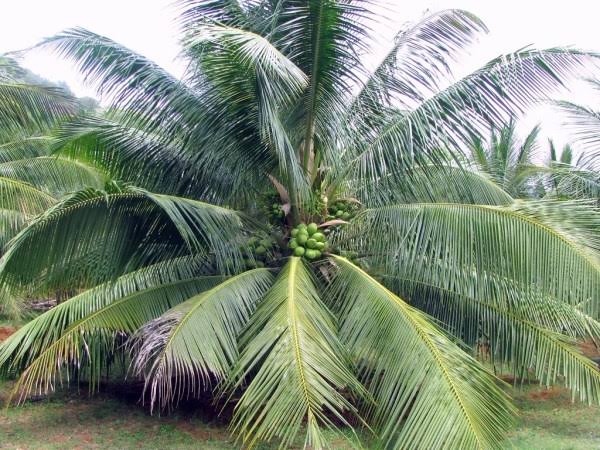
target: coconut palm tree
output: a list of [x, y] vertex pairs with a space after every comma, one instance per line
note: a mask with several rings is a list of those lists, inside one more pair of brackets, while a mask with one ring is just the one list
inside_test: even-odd
[[569, 144], [564, 145], [559, 155], [552, 140], [549, 141], [549, 155], [544, 172], [546, 173], [545, 187], [546, 195], [550, 197], [572, 199], [600, 199], [600, 172], [598, 172], [598, 155], [591, 152], [583, 152], [575, 153], [573, 147]]
[[[600, 198], [600, 113], [591, 108], [567, 101], [555, 102], [566, 115], [566, 125], [572, 130], [574, 142], [581, 146], [582, 150], [576, 157], [570, 147], [563, 149], [560, 158], [556, 157], [556, 152], [551, 144], [550, 165], [556, 169], [557, 173], [555, 183], [556, 194], [574, 198]], [[593, 89], [600, 90], [600, 80], [586, 80]]]
[[[92, 166], [65, 156], [54, 155], [53, 139], [50, 135], [51, 129], [60, 123], [75, 116], [81, 108], [76, 99], [62, 89], [48, 84], [32, 84], [29, 80], [34, 77], [19, 66], [15, 60], [5, 57], [0, 57], [0, 148], [0, 244], [2, 248], [22, 229], [36, 217], [58, 201], [62, 196], [86, 187], [103, 187], [108, 176]], [[18, 303], [5, 301], [0, 307], [3, 313], [16, 316], [21, 312]]]
[[218, 401], [235, 403], [231, 427], [246, 447], [271, 439], [288, 448], [302, 434], [307, 448], [327, 447], [325, 429], [361, 427], [388, 448], [498, 448], [516, 412], [498, 379], [471, 355], [471, 348], [485, 338], [493, 361], [521, 377], [528, 375], [547, 385], [563, 381], [582, 401], [600, 401], [600, 372], [575, 348], [576, 338], [598, 336], [600, 267], [597, 213], [578, 204], [516, 201], [491, 181], [460, 169], [460, 148], [469, 139], [548, 94], [593, 57], [571, 49], [523, 50], [495, 59], [476, 72], [449, 85], [450, 64], [486, 27], [471, 13], [452, 9], [432, 14], [400, 31], [374, 71], [364, 65], [378, 21], [376, 5], [359, 0], [205, 1], [180, 1], [187, 75], [180, 81], [147, 59], [109, 39], [82, 29], [68, 30], [43, 42], [74, 62], [112, 106], [105, 116], [73, 120], [55, 135], [61, 152], [105, 168], [115, 180], [102, 189], [82, 189], [56, 202], [11, 241], [0, 263], [0, 280], [7, 291], [73, 286], [79, 293], [26, 325], [0, 347], [0, 365], [5, 373], [20, 374], [14, 395], [23, 400], [30, 391], [48, 391], [74, 369], [96, 386], [107, 365], [124, 358], [132, 376], [142, 377], [151, 407], [166, 410], [184, 398], [211, 391]]
[[91, 167], [62, 156], [53, 156], [53, 140], [49, 135], [51, 129], [60, 123], [76, 115], [79, 108], [77, 100], [59, 88], [45, 85], [36, 85], [26, 82], [27, 74], [14, 60], [5, 57], [0, 59], [0, 245], [4, 246], [10, 239], [32, 219], [44, 211], [64, 195], [90, 186], [103, 187], [102, 175]]
[[498, 131], [493, 129], [487, 143], [477, 136], [474, 137], [470, 146], [470, 158], [476, 170], [486, 175], [500, 187], [514, 198], [525, 198], [533, 196], [533, 187], [530, 182], [536, 166], [535, 158], [537, 150], [537, 140], [540, 129], [539, 125], [534, 127], [521, 142], [516, 134], [516, 121], [512, 120]]
[[597, 154], [580, 152], [576, 156], [571, 144], [565, 144], [559, 154], [551, 138], [548, 144], [548, 153], [546, 161], [542, 161], [537, 143], [540, 127], [536, 125], [521, 141], [517, 135], [515, 122], [512, 120], [498, 131], [493, 128], [488, 143], [476, 136], [469, 145], [470, 155], [468, 165], [477, 173], [488, 178], [514, 198], [523, 199], [547, 198], [574, 199], [585, 199], [598, 198], [600, 193], [599, 174], [596, 168]]

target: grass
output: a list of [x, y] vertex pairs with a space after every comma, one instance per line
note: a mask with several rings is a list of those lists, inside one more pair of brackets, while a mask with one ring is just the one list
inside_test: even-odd
[[[226, 425], [213, 410], [197, 405], [192, 409], [190, 404], [181, 408], [174, 414], [167, 416], [150, 415], [148, 411], [136, 401], [140, 397], [137, 391], [135, 397], [130, 390], [118, 386], [110, 392], [103, 392], [90, 397], [85, 389], [78, 394], [77, 389], [61, 391], [50, 396], [27, 402], [23, 405], [0, 411], [0, 449], [185, 449], [228, 450], [239, 447], [229, 433]], [[347, 441], [353, 436], [348, 432], [348, 436], [329, 435], [336, 449], [357, 449]], [[0, 380], [0, 402], [4, 404], [13, 386], [13, 381]], [[275, 450], [277, 445], [261, 445], [258, 450]], [[303, 448], [301, 438], [298, 442], [298, 448]]]
[[[126, 386], [113, 385], [110, 389], [104, 389], [102, 393], [90, 397], [85, 388], [80, 392], [75, 389], [60, 391], [50, 396], [26, 402], [23, 406], [0, 410], [0, 449], [95, 449], [151, 449], [166, 448], [173, 449], [200, 448], [210, 450], [224, 450], [238, 447], [229, 434], [223, 420], [218, 418], [212, 409], [194, 404], [181, 407], [175, 414], [161, 417], [149, 414], [146, 408], [138, 404], [139, 393]], [[600, 449], [600, 407], [571, 402], [569, 391], [558, 388], [547, 390], [536, 385], [531, 385], [510, 390], [521, 412], [516, 428], [510, 434], [505, 448], [556, 450], [580, 450]], [[0, 381], [0, 402], [4, 403], [13, 385], [12, 381]], [[333, 448], [341, 450], [353, 448], [344, 437], [334, 436]], [[265, 446], [260, 449], [271, 449], [277, 446]], [[297, 447], [302, 448], [302, 440]]]
[[[105, 449], [145, 449], [164, 448], [175, 449], [198, 448], [210, 450], [223, 450], [237, 447], [228, 433], [225, 424], [202, 411], [184, 410], [167, 417], [152, 416], [129, 396], [122, 396], [118, 392], [97, 394], [89, 399], [87, 392], [59, 393], [44, 399], [0, 412], [0, 448], [13, 449], [31, 448], [44, 449], [100, 448]], [[537, 386], [528, 386], [522, 389], [516, 389], [511, 392], [521, 410], [518, 426], [511, 432], [505, 448], [556, 450], [580, 450], [600, 449], [600, 407], [571, 403], [569, 393], [561, 389], [546, 390]], [[8, 380], [0, 383], [0, 397], [6, 397], [12, 385]], [[334, 448], [339, 449], [353, 448], [344, 440], [337, 437]]]
[[[55, 449], [80, 448], [117, 448], [121, 449], [138, 448], [178, 448], [229, 449], [234, 446], [225, 428], [220, 424], [198, 416], [175, 415], [167, 417], [150, 416], [144, 409], [127, 398], [121, 398], [113, 394], [99, 394], [89, 399], [86, 393], [60, 393], [40, 401], [26, 403], [22, 406], [8, 409], [0, 413], [0, 448], [32, 448]], [[6, 397], [12, 386], [11, 382], [0, 382], [0, 396]]]
[[565, 450], [585, 450], [600, 449], [600, 406], [588, 406], [579, 402], [571, 402], [571, 395], [566, 389], [554, 388], [548, 390], [535, 386], [528, 386], [520, 390], [514, 390], [513, 395], [515, 402], [521, 411], [517, 427], [510, 435], [511, 441], [515, 448], [522, 449]]

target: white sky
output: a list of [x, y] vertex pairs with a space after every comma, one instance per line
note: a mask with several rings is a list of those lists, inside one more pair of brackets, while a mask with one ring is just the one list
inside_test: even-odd
[[[172, 0], [0, 0], [0, 53], [26, 48], [42, 39], [68, 27], [80, 26], [111, 38], [152, 59], [176, 75], [180, 75], [182, 65], [175, 60], [178, 53], [176, 15]], [[600, 2], [596, 0], [506, 0], [502, 1], [480, 0], [384, 0], [396, 11], [390, 15], [400, 25], [406, 21], [417, 20], [425, 10], [456, 8], [466, 9], [478, 15], [490, 29], [490, 33], [471, 49], [472, 53], [457, 69], [457, 74], [462, 75], [498, 55], [532, 44], [536, 47], [569, 46], [600, 52], [600, 34], [597, 27], [600, 14]], [[77, 95], [94, 95], [93, 89], [83, 85], [80, 77], [71, 64], [45, 52], [35, 51], [27, 55], [22, 62], [24, 66], [50, 80], [65, 81]], [[568, 139], [561, 126], [562, 119], [550, 108], [537, 108], [523, 123], [524, 129], [539, 121], [543, 122], [545, 135], [552, 135], [561, 143]], [[589, 101], [589, 93], [576, 85], [570, 98], [580, 102]]]

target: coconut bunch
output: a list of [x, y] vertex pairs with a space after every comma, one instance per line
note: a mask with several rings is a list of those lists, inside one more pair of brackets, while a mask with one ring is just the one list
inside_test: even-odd
[[270, 237], [251, 236], [242, 248], [242, 249], [246, 256], [244, 259], [245, 266], [249, 269], [260, 267], [264, 267], [266, 262], [271, 257], [275, 243]]
[[303, 257], [309, 260], [315, 260], [319, 259], [327, 248], [326, 236], [323, 232], [319, 231], [319, 226], [315, 223], [311, 223], [308, 225], [302, 223], [291, 230], [291, 238], [289, 242], [289, 247], [292, 251], [294, 256]]
[[328, 208], [328, 214], [327, 218], [330, 220], [337, 219], [348, 221], [355, 217], [360, 206], [356, 203], [344, 200], [338, 200], [331, 204]]
[[285, 212], [281, 204], [275, 203], [273, 203], [270, 207], [268, 213], [271, 222], [276, 223], [282, 222], [285, 217]]

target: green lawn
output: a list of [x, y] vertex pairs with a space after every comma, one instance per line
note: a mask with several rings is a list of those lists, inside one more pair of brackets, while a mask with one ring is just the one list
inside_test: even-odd
[[536, 386], [513, 391], [513, 396], [521, 412], [516, 430], [511, 433], [512, 444], [519, 449], [568, 450], [566, 449], [581, 450], [600, 449], [600, 408], [596, 405], [591, 407], [578, 402], [572, 403], [570, 393], [562, 389], [545, 390]]
[[[110, 392], [105, 392], [89, 397], [85, 389], [79, 393], [74, 389], [4, 410], [0, 411], [0, 449], [51, 449], [94, 448], [111, 449], [148, 448], [173, 449], [198, 448], [210, 450], [236, 448], [235, 444], [228, 433], [225, 425], [210, 408], [183, 408], [168, 417], [151, 416], [146, 409], [137, 403], [138, 393], [113, 387]], [[511, 393], [521, 411], [517, 426], [511, 433], [506, 448], [554, 450], [563, 449], [600, 449], [600, 407], [571, 402], [569, 393], [561, 389], [546, 390], [537, 386], [526, 386], [521, 389], [511, 389]], [[0, 381], [0, 402], [4, 403], [13, 385], [13, 381]], [[344, 437], [335, 437], [334, 449], [354, 449]]]
[[[224, 428], [199, 417], [187, 417], [181, 416], [163, 417], [151, 416], [142, 408], [130, 399], [119, 400], [116, 395], [100, 394], [88, 399], [87, 392], [79, 394], [75, 392], [68, 395], [58, 394], [50, 398], [3, 411], [0, 415], [0, 448], [36, 448], [55, 449], [78, 448], [186, 448], [225, 449], [233, 446]], [[6, 396], [12, 386], [11, 382], [0, 382], [0, 396]]]
[[[214, 412], [192, 410], [180, 411], [167, 417], [152, 416], [143, 407], [136, 403], [137, 396], [101, 393], [90, 398], [85, 390], [79, 394], [73, 389], [70, 393], [58, 393], [44, 399], [0, 411], [0, 449], [135, 449], [192, 449], [221, 450], [237, 448], [224, 423], [218, 420]], [[0, 400], [3, 405], [13, 385], [11, 381], [0, 381]], [[357, 448], [350, 445], [343, 436], [335, 437], [335, 448], [342, 449]], [[276, 449], [274, 445], [258, 447], [260, 449]]]
[[[27, 448], [61, 449], [76, 448], [116, 448], [120, 449], [137, 448], [181, 448], [230, 449], [235, 447], [223, 424], [213, 419], [206, 413], [182, 412], [166, 417], [151, 416], [131, 398], [119, 400], [118, 395], [105, 393], [88, 398], [87, 394], [73, 392], [69, 394], [57, 394], [47, 399], [27, 403], [23, 406], [0, 412], [0, 448], [18, 449]], [[513, 395], [522, 412], [516, 430], [511, 433], [511, 442], [506, 447], [511, 449], [511, 444], [520, 449], [600, 449], [600, 408], [571, 403], [568, 393], [561, 390], [546, 391], [535, 386], [513, 391]], [[6, 398], [12, 382], [0, 382], [0, 397]], [[338, 438], [335, 449], [353, 448], [343, 440]]]

